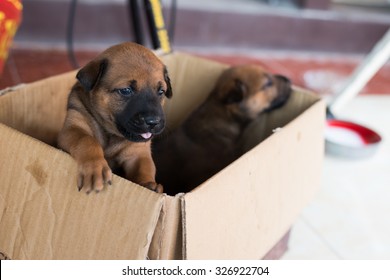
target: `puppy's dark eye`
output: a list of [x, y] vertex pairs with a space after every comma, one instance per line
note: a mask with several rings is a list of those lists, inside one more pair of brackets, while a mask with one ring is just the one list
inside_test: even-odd
[[273, 80], [269, 77], [268, 76], [267, 80], [263, 86], [262, 89], [265, 89], [274, 85]]
[[228, 105], [241, 102], [242, 101], [244, 97], [244, 93], [241, 91], [236, 89], [232, 89], [234, 90], [229, 91], [224, 98], [223, 102], [227, 105]]
[[117, 89], [117, 91], [118, 93], [124, 96], [129, 96], [133, 94], [134, 92], [132, 88], [130, 87], [126, 88]]
[[165, 90], [161, 88], [158, 90], [158, 95], [161, 96], [165, 94]]

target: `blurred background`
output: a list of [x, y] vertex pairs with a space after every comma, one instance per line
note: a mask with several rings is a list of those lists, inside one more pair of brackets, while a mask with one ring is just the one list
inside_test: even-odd
[[[235, 55], [240, 56], [259, 57], [264, 56], [264, 62], [277, 72], [290, 75], [297, 84], [317, 90], [329, 91], [328, 80], [338, 83], [354, 68], [357, 61], [368, 52], [383, 35], [390, 25], [390, 2], [385, 0], [210, 0], [162, 0], [166, 24], [171, 40], [172, 49], [213, 56], [225, 62], [225, 56]], [[73, 65], [60, 57], [66, 53], [70, 39], [76, 52], [77, 64], [82, 65], [97, 53], [115, 43], [135, 40], [132, 22], [131, 0], [27, 0], [23, 2], [23, 19], [17, 31], [9, 58], [0, 83], [1, 88], [15, 84], [32, 81], [45, 76], [69, 70]], [[145, 44], [151, 46], [145, 15], [140, 12], [140, 17]], [[49, 62], [34, 71], [27, 71], [21, 64], [22, 59], [24, 66], [36, 63], [50, 56]], [[385, 79], [379, 74], [375, 83], [368, 84], [375, 93], [382, 93], [380, 85]], [[332, 59], [325, 61], [319, 59], [312, 62], [311, 67], [301, 61], [305, 59], [319, 58], [322, 54]], [[336, 72], [329, 69], [336, 63], [340, 64]], [[270, 54], [277, 59], [269, 62]], [[18, 2], [18, 0], [3, 0], [7, 2]], [[276, 64], [281, 58], [283, 66]], [[296, 57], [301, 59], [287, 59]]]
[[[313, 90], [326, 99], [331, 100], [351, 74], [390, 27], [390, 0], [197, 0], [162, 0], [163, 11], [172, 49], [230, 64], [256, 63], [264, 66], [272, 72], [289, 76], [295, 85]], [[322, 187], [317, 197], [304, 211], [292, 229], [288, 242], [288, 250], [282, 249], [281, 257], [285, 259], [390, 259], [390, 171], [390, 66], [387, 62], [365, 86], [339, 113], [339, 117], [352, 120], [372, 128], [382, 136], [382, 142], [373, 156], [363, 159], [349, 159], [332, 156], [325, 157]], [[129, 3], [137, 0], [22, 0], [23, 10], [18, 0], [0, 0], [0, 23], [3, 40], [0, 47], [0, 60], [4, 61], [0, 82], [0, 89], [22, 83], [27, 83], [71, 70], [83, 65], [100, 52], [111, 45], [124, 41], [135, 41], [132, 19], [135, 15]], [[146, 46], [152, 47], [144, 13], [138, 13]], [[20, 13], [11, 14], [5, 4], [15, 6]], [[13, 31], [17, 32], [12, 41]]]

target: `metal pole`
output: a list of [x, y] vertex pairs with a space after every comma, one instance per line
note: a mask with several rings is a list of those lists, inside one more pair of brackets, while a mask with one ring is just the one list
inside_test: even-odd
[[138, 44], [144, 45], [145, 41], [142, 30], [141, 18], [140, 13], [140, 9], [138, 0], [128, 0], [128, 4], [129, 14], [132, 21], [132, 26], [134, 34], [135, 40]]
[[348, 80], [346, 82], [344, 86], [331, 102], [329, 106], [331, 112], [337, 114], [337, 111], [340, 111], [342, 106], [343, 106], [351, 99], [356, 96], [367, 83], [385, 63], [386, 63], [390, 56], [390, 28], [386, 33], [365, 58], [359, 66], [355, 70]]

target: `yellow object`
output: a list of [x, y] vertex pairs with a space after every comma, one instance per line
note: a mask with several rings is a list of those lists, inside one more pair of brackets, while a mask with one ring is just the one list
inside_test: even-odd
[[21, 1], [17, 0], [7, 0], [3, 1], [0, 1], [0, 73], [1, 75], [4, 65], [5, 61], [8, 55], [8, 51], [11, 45], [14, 36], [19, 25], [21, 21], [22, 13], [22, 6]]

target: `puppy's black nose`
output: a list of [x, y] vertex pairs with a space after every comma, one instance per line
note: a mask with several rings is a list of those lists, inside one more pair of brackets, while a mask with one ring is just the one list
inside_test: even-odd
[[151, 128], [153, 128], [161, 122], [161, 118], [156, 116], [147, 116], [149, 117], [144, 117], [144, 121], [147, 126]]

